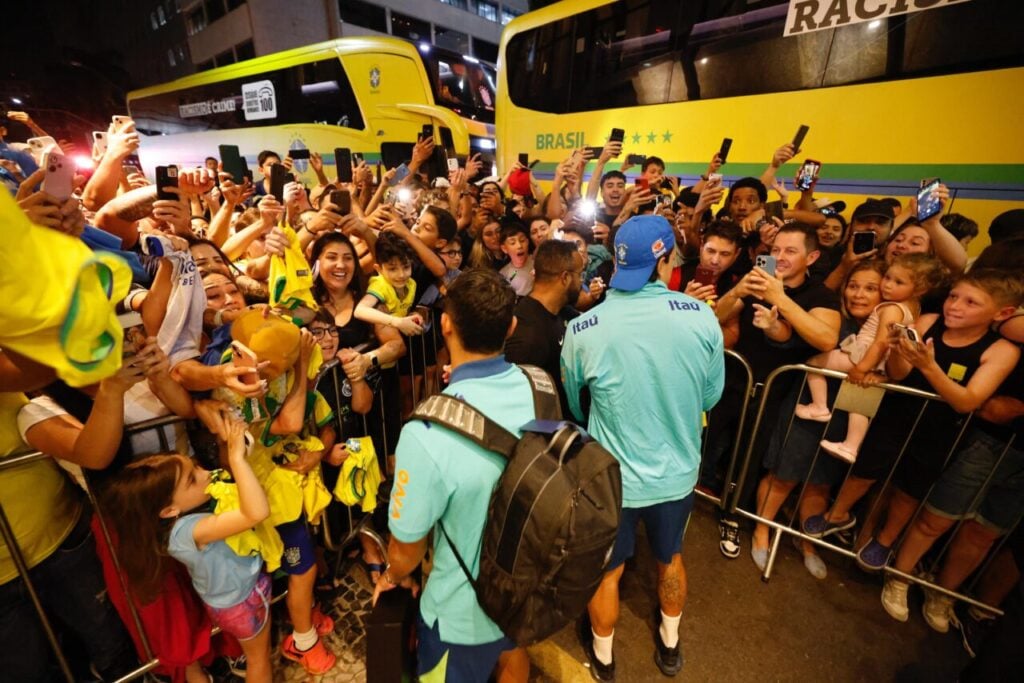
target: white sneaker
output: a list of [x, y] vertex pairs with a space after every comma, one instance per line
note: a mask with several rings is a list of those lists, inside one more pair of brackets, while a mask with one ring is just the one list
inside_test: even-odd
[[886, 612], [897, 621], [904, 622], [908, 621], [909, 617], [909, 611], [907, 603], [907, 595], [909, 587], [909, 583], [895, 578], [886, 578], [881, 596], [881, 602]]
[[954, 601], [951, 597], [931, 590], [925, 590], [925, 599], [922, 608], [922, 614], [927, 624], [934, 630], [940, 633], [947, 633], [949, 630]]

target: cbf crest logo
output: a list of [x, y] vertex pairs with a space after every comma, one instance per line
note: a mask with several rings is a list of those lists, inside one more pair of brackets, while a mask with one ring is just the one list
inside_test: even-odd
[[375, 90], [380, 87], [381, 79], [381, 71], [379, 67], [375, 65], [371, 69], [369, 75], [369, 80], [371, 88]]
[[618, 262], [623, 265], [627, 264], [628, 249], [626, 243], [619, 243], [616, 248], [616, 253]]

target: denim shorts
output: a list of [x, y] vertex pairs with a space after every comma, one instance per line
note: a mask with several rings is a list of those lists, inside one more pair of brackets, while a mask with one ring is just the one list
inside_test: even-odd
[[269, 603], [271, 595], [271, 580], [269, 574], [261, 573], [251, 593], [242, 602], [227, 608], [216, 608], [205, 605], [212, 622], [225, 632], [231, 634], [240, 641], [249, 640], [259, 635], [269, 619]]
[[974, 519], [985, 526], [1000, 532], [1008, 531], [1024, 514], [1024, 451], [1012, 447], [1008, 448], [1006, 443], [980, 430], [966, 437], [964, 444], [950, 465], [942, 474], [928, 498], [926, 505], [929, 510], [939, 516], [952, 519]]
[[663, 564], [670, 564], [674, 555], [681, 552], [681, 547], [684, 534], [693, 505], [694, 495], [692, 491], [688, 496], [679, 500], [664, 502], [640, 508], [622, 508], [618, 532], [610, 561], [606, 571], [611, 571], [624, 563], [634, 552], [638, 521], [643, 520], [650, 547], [657, 561]]

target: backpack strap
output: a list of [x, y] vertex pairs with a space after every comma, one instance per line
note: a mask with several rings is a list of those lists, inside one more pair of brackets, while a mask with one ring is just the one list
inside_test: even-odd
[[442, 426], [461, 435], [482, 447], [509, 459], [520, 439], [461, 399], [445, 394], [436, 394], [424, 400], [418, 405], [410, 416], [409, 420], [421, 420]]

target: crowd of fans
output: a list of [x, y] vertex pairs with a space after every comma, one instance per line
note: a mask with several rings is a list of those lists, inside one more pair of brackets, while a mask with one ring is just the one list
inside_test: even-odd
[[[70, 196], [52, 195], [47, 172], [60, 147], [38, 149], [6, 139], [10, 122], [35, 126], [24, 113], [10, 112], [0, 126], [0, 177], [27, 221], [124, 259], [131, 284], [116, 303], [125, 327], [124, 360], [101, 381], [81, 386], [33, 355], [8, 346], [0, 356], [3, 456], [34, 449], [52, 457], [0, 473], [0, 498], [48, 611], [79, 641], [94, 675], [110, 681], [136, 668], [147, 648], [127, 605], [133, 600], [161, 673], [191, 683], [210, 680], [204, 668], [224, 654], [253, 681], [271, 680], [270, 573], [283, 573], [290, 630], [279, 644], [281, 655], [320, 675], [336, 664], [323, 639], [334, 627], [317, 598], [333, 579], [318, 538], [320, 517], [343, 527], [343, 505], [371, 512], [394, 478], [398, 433], [417, 400], [448, 384], [443, 309], [448, 291], [468, 269], [493, 269], [514, 290], [516, 322], [503, 350], [509, 362], [540, 366], [554, 378], [565, 416], [587, 414], [588, 402], [565, 392], [561, 341], [576, 317], [599, 313], [616, 267], [619, 228], [636, 215], [660, 215], [674, 232], [665, 287], [712, 307], [726, 344], [748, 362], [758, 385], [780, 366], [799, 362], [848, 373], [847, 383], [867, 387], [887, 382], [937, 394], [939, 401], [889, 392], [872, 411], [832, 409], [840, 382], [813, 375], [780, 375], [755, 440], [756, 490], [738, 492], [770, 520], [798, 490], [798, 525], [808, 536], [849, 542], [862, 568], [912, 573], [929, 564], [937, 585], [956, 592], [1024, 514], [1024, 449], [1019, 446], [1024, 384], [1018, 344], [1024, 341], [1024, 209], [1001, 214], [987, 230], [993, 244], [970, 264], [965, 246], [980, 231], [968, 217], [942, 212], [918, 221], [916, 200], [867, 199], [844, 218], [845, 204], [789, 190], [776, 171], [802, 151], [781, 145], [762, 175], [723, 183], [717, 155], [697, 184], [684, 188], [657, 157], [646, 157], [635, 185], [628, 182], [621, 142], [574, 152], [557, 166], [549, 193], [541, 189], [529, 167], [517, 163], [502, 177], [484, 178], [475, 156], [444, 178], [431, 178], [434, 140], [416, 142], [403, 181], [360, 160], [342, 184], [314, 149], [308, 161], [318, 183], [285, 182], [280, 197], [272, 193], [273, 166], [292, 169], [294, 160], [270, 150], [260, 153], [255, 180], [230, 176], [212, 156], [203, 169], [178, 168], [176, 183], [159, 188], [129, 162], [143, 142], [130, 119], [115, 116], [89, 175], [75, 176]], [[5, 545], [0, 557], [0, 667], [15, 680], [47, 680], [49, 647]], [[748, 378], [729, 370], [721, 400], [709, 411], [698, 489], [718, 496], [743, 410]], [[924, 618], [937, 631], [959, 627], [971, 649], [992, 619], [985, 611], [957, 606], [945, 592], [925, 591]], [[1011, 556], [1019, 530], [976, 591], [981, 601], [999, 605], [1019, 581]], [[894, 573], [885, 580], [881, 601], [891, 617], [906, 622], [909, 583]], [[384, 550], [362, 533], [360, 553], [373, 582], [388, 579]], [[726, 514], [720, 522], [722, 554], [741, 554], [740, 524]], [[749, 550], [760, 570], [767, 564], [771, 529], [758, 523]], [[814, 544], [800, 542], [806, 568], [819, 579], [828, 571]], [[83, 493], [93, 491], [110, 529], [112, 555]], [[126, 425], [175, 416], [183, 420], [128, 433]], [[961, 519], [940, 563], [930, 553]], [[855, 249], [855, 235], [871, 232], [871, 249]], [[946, 207], [950, 192], [940, 184], [933, 197]], [[354, 470], [367, 484], [353, 494]]]

